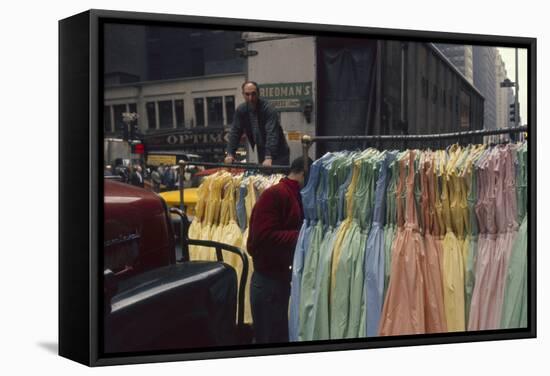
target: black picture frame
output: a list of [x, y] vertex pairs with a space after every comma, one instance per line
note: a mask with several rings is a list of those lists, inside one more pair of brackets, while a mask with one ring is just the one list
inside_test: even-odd
[[[344, 26], [251, 20], [100, 10], [90, 10], [59, 21], [59, 283], [59, 355], [90, 366], [265, 355], [436, 344], [527, 338], [535, 338], [537, 333], [536, 298], [536, 105], [537, 40], [533, 38]], [[102, 27], [105, 22], [128, 23], [170, 26], [199, 26], [203, 28], [323, 35], [328, 36], [347, 36], [425, 42], [458, 42], [469, 44], [525, 48], [528, 56], [529, 177], [528, 214], [529, 218], [528, 263], [528, 293], [529, 323], [527, 329], [516, 329], [422, 335], [331, 341], [318, 341], [303, 343], [290, 343], [278, 346], [259, 345], [144, 354], [124, 354], [110, 355], [101, 352], [102, 278], [100, 247], [102, 243], [102, 206], [103, 196], [101, 159], [103, 130], [100, 124], [102, 98]], [[75, 205], [82, 200], [83, 194], [87, 198], [88, 206]]]

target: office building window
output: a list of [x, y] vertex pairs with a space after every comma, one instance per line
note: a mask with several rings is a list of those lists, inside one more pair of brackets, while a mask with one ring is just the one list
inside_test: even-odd
[[156, 118], [156, 106], [155, 102], [147, 102], [146, 105], [147, 116], [148, 124], [148, 128], [151, 129], [156, 129], [157, 125]]
[[184, 107], [184, 101], [182, 100], [175, 100], [175, 107], [176, 123], [176, 127], [178, 128], [182, 128], [185, 126]]
[[104, 132], [112, 132], [111, 115], [111, 107], [109, 106], [104, 106], [103, 122], [104, 124]]
[[173, 128], [173, 110], [172, 105], [173, 105], [171, 100], [167, 100], [169, 101], [160, 101], [158, 102], [159, 112], [159, 127], [164, 129], [167, 128]]
[[226, 118], [226, 124], [232, 124], [233, 122], [234, 115], [235, 111], [235, 100], [234, 96], [225, 96]]
[[191, 72], [192, 76], [201, 76], [205, 74], [205, 58], [204, 49], [202, 48], [192, 48], [191, 51]]
[[114, 114], [114, 119], [115, 131], [122, 131], [124, 128], [125, 124], [123, 120], [123, 113], [126, 112], [127, 108], [126, 109], [126, 104], [121, 104], [119, 105], [115, 105], [113, 106]]
[[470, 115], [471, 103], [471, 99], [469, 95], [463, 91], [461, 91], [460, 94], [460, 127], [469, 129], [470, 127], [470, 121], [471, 113]]
[[205, 126], [204, 109], [204, 102], [203, 98], [195, 98], [194, 101], [195, 119], [195, 123], [197, 127], [201, 127]]
[[[135, 103], [131, 103], [129, 104], [128, 105], [128, 112], [133, 113], [137, 113], [137, 104]], [[139, 124], [139, 118], [136, 118], [135, 123], [135, 124]]]
[[428, 97], [429, 84], [428, 80], [424, 77], [422, 77], [421, 81], [421, 85], [422, 97], [427, 99]]
[[223, 126], [223, 110], [222, 97], [208, 97], [207, 100], [207, 104], [208, 126], [213, 127], [219, 127]]

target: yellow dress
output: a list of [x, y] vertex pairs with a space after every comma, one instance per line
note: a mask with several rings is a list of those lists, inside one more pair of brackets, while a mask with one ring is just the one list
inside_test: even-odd
[[[188, 239], [200, 239], [202, 228], [202, 222], [204, 221], [205, 211], [205, 204], [206, 198], [204, 193], [206, 190], [206, 184], [204, 183], [199, 186], [198, 191], [198, 200], [196, 206], [195, 216], [192, 221], [189, 228], [188, 233]], [[190, 260], [196, 260], [200, 252], [199, 247], [193, 245], [189, 247], [189, 252]]]
[[[240, 184], [240, 178], [238, 179], [233, 179], [227, 184], [222, 205], [223, 228], [221, 237], [219, 241], [223, 243], [237, 247], [244, 251], [243, 235], [237, 222], [235, 206], [236, 199], [235, 196]], [[230, 265], [236, 270], [238, 285], [240, 289], [240, 283], [242, 272], [242, 260], [238, 255], [228, 252], [224, 252], [224, 262]], [[249, 296], [250, 284], [248, 281], [245, 290], [244, 313], [244, 323], [252, 323]]]
[[[196, 215], [189, 228], [188, 235], [189, 239], [203, 240], [203, 228], [207, 228], [207, 223], [209, 219], [207, 219], [207, 211], [206, 209], [211, 185], [217, 174], [208, 176], [198, 188], [198, 199], [196, 207]], [[190, 260], [203, 260], [208, 251], [205, 247], [191, 245], [189, 248]], [[208, 224], [207, 234], [210, 230], [211, 224]]]
[[464, 281], [464, 261], [463, 254], [464, 240], [458, 237], [463, 236], [463, 227], [459, 218], [454, 214], [459, 212], [458, 202], [460, 199], [460, 186], [456, 177], [456, 170], [453, 168], [460, 154], [460, 149], [458, 148], [450, 153], [450, 157], [447, 163], [442, 181], [441, 197], [443, 218], [445, 223], [446, 231], [443, 241], [443, 287], [445, 311], [448, 332], [461, 331], [465, 331]]

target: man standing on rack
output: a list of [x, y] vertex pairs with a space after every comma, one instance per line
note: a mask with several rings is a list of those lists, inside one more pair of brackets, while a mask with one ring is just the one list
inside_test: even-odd
[[242, 86], [242, 91], [245, 101], [243, 104], [239, 105], [235, 111], [233, 122], [229, 132], [229, 138], [225, 163], [233, 163], [235, 160], [235, 155], [242, 133], [246, 134], [251, 147], [257, 151], [258, 161], [265, 166], [278, 165], [289, 165], [289, 148], [279, 121], [278, 113], [268, 101], [259, 97], [259, 91], [258, 84], [252, 81], [246, 81]]
[[[292, 260], [303, 218], [303, 210], [301, 202], [300, 190], [306, 183], [303, 157], [299, 157], [292, 162], [289, 175], [277, 184], [265, 190], [256, 203], [251, 214], [247, 247], [248, 251], [252, 257], [254, 268], [252, 276], [250, 291], [250, 299], [256, 343], [281, 343], [288, 342], [288, 314]], [[312, 161], [309, 157], [307, 163], [311, 166]]]

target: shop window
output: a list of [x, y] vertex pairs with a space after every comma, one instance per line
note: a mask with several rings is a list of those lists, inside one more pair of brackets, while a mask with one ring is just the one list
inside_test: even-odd
[[208, 97], [207, 100], [207, 104], [208, 126], [213, 127], [219, 127], [223, 126], [223, 110], [222, 97]]
[[[137, 104], [135, 103], [131, 103], [129, 104], [128, 105], [128, 111], [131, 113], [137, 113]], [[135, 123], [135, 124], [139, 124], [139, 118], [136, 118]]]
[[201, 127], [205, 126], [204, 109], [204, 102], [203, 98], [195, 98], [194, 101], [195, 118], [196, 126]]
[[112, 132], [111, 113], [111, 107], [109, 106], [104, 106], [103, 120], [104, 126], [104, 132]]
[[226, 118], [226, 123], [228, 124], [232, 124], [233, 122], [234, 115], [235, 111], [235, 100], [234, 96], [226, 96], [225, 98]]
[[176, 127], [178, 128], [182, 128], [185, 126], [184, 109], [184, 101], [182, 100], [175, 100], [175, 107], [176, 123]]
[[158, 102], [159, 112], [159, 127], [163, 129], [169, 128], [173, 128], [173, 115], [172, 100]]
[[151, 129], [156, 129], [157, 125], [156, 118], [156, 109], [155, 102], [147, 102], [146, 105], [147, 116], [148, 124], [148, 128]]
[[115, 131], [121, 131], [125, 128], [125, 124], [123, 120], [123, 113], [126, 112], [126, 104], [121, 104], [119, 105], [114, 105], [113, 107], [114, 115], [114, 119]]

